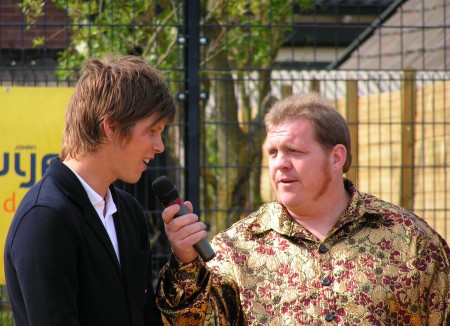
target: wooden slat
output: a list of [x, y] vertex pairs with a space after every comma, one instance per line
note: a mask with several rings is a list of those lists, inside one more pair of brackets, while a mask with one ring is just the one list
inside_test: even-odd
[[404, 79], [402, 85], [402, 132], [401, 155], [401, 197], [400, 195], [401, 205], [407, 209], [411, 210], [413, 209], [414, 181], [414, 143], [415, 139], [414, 130], [414, 125], [416, 114], [416, 82], [415, 78], [416, 72], [413, 70], [406, 70], [404, 73]]
[[349, 126], [351, 137], [352, 164], [352, 165], [347, 173], [347, 177], [351, 180], [357, 185], [358, 183], [358, 143], [359, 145], [358, 136], [358, 91], [357, 89], [358, 85], [356, 80], [348, 80], [346, 83], [347, 90], [346, 99], [346, 118]]
[[309, 90], [312, 92], [315, 92], [320, 93], [320, 81], [316, 79], [312, 79], [310, 82], [309, 86]]

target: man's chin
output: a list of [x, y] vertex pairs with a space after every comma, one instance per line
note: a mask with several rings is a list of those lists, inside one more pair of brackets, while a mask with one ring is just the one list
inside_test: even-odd
[[286, 195], [281, 195], [277, 197], [278, 201], [284, 206], [288, 208], [291, 206], [298, 204], [298, 199], [295, 198], [295, 195], [290, 195], [284, 194]]

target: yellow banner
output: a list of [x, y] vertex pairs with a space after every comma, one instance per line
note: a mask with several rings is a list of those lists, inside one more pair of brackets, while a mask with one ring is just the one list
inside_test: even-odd
[[5, 280], [3, 258], [4, 246], [9, 226], [20, 202], [29, 188], [39, 180], [45, 172], [50, 160], [60, 153], [65, 111], [67, 104], [73, 92], [73, 88], [10, 87], [2, 86], [0, 90], [0, 133], [1, 137], [0, 146], [0, 226], [0, 283], [5, 285]]

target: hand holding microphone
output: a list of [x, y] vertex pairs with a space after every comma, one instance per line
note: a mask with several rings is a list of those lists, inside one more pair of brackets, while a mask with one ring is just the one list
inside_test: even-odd
[[[156, 197], [160, 200], [164, 207], [168, 207], [174, 204], [180, 205], [180, 211], [174, 216], [176, 217], [181, 216], [186, 214], [190, 214], [189, 210], [185, 206], [182, 201], [177, 190], [171, 181], [165, 176], [162, 176], [153, 181], [152, 185], [153, 191]], [[206, 238], [204, 238], [198, 242], [194, 244], [194, 248], [205, 262], [206, 262], [214, 258], [215, 254], [208, 241]]]

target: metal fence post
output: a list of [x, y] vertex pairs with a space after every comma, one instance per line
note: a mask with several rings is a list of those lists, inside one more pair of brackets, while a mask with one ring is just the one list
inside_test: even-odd
[[186, 45], [184, 49], [185, 79], [185, 90], [187, 95], [184, 108], [185, 110], [185, 146], [186, 164], [185, 187], [185, 194], [186, 198], [193, 203], [194, 210], [197, 214], [200, 207], [199, 194], [200, 166], [200, 136], [199, 87], [199, 68], [200, 64], [199, 59], [200, 55], [199, 30], [199, 0], [184, 0], [184, 18], [186, 38]]

